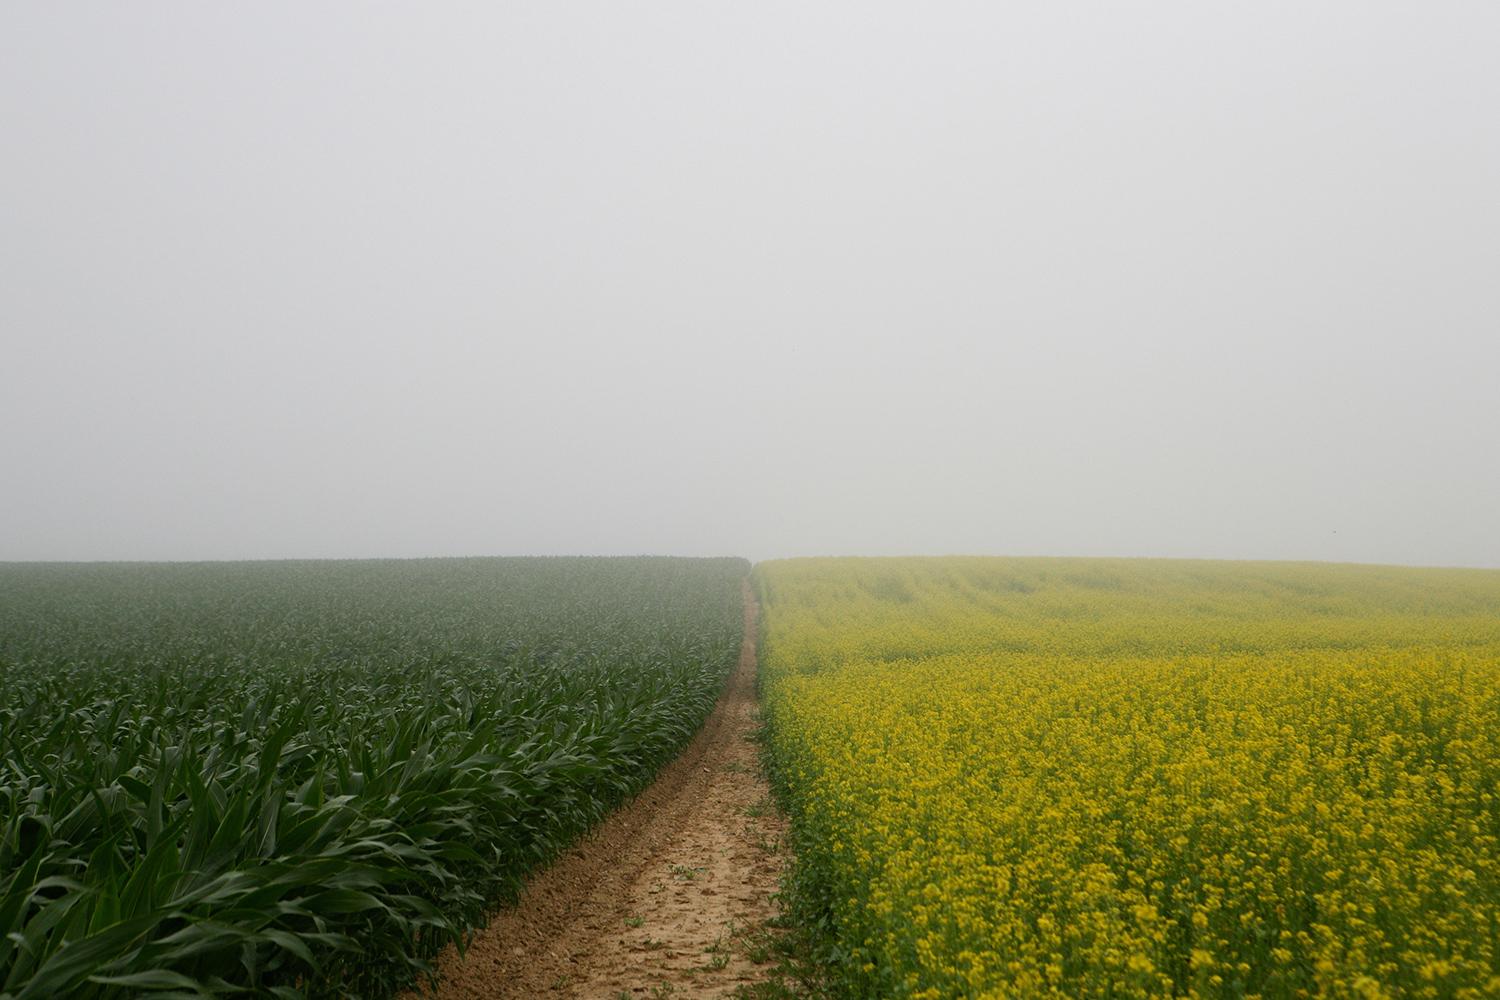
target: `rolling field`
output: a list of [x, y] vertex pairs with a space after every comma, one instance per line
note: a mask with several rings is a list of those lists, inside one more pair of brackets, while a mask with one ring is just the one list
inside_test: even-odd
[[764, 614], [762, 670], [775, 779], [795, 827], [794, 904], [851, 997], [1500, 997], [1500, 573], [1295, 564], [954, 558], [778, 561], [756, 567]]
[[635, 559], [476, 559], [384, 562], [0, 566], [0, 998], [162, 995], [385, 996], [426, 970], [431, 956], [517, 892], [525, 876], [649, 780], [689, 740], [709, 711], [741, 647], [743, 560]]

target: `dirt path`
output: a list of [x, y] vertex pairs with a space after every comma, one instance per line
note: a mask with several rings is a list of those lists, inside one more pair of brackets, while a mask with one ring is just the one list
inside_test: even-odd
[[722, 997], [765, 975], [738, 937], [775, 915], [772, 899], [783, 862], [784, 824], [772, 806], [757, 760], [755, 676], [756, 604], [747, 582], [745, 586], [745, 638], [738, 664], [707, 722], [688, 748], [638, 797], [609, 817], [593, 835], [532, 881], [517, 906], [498, 913], [461, 959], [452, 949], [440, 959], [441, 983], [435, 999], [519, 998]]

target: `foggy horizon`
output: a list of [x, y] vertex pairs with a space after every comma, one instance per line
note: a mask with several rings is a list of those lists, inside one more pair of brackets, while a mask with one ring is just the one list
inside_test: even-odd
[[1500, 568], [1500, 94], [1500, 7], [1454, 3], [1427, 6], [1329, 4], [941, 5], [360, 6], [8, 5], [0, 22], [0, 561], [183, 561], [515, 555], [999, 555], [1251, 559]]
[[872, 554], [851, 552], [780, 555], [758, 558], [726, 553], [709, 553], [694, 555], [661, 552], [581, 553], [572, 552], [532, 553], [478, 553], [459, 555], [286, 556], [174, 559], [32, 559], [0, 560], [0, 566], [23, 567], [62, 566], [201, 566], [235, 564], [401, 562], [526, 559], [557, 560], [615, 559], [625, 561], [640, 559], [684, 559], [693, 560], [742, 559], [754, 568], [766, 563], [811, 560], [912, 560], [987, 559], [1013, 561], [1146, 562], [1202, 563], [1283, 566], [1363, 567], [1373, 569], [1472, 571], [1483, 574], [1500, 569], [1494, 566], [1411, 563], [1388, 563], [1353, 560], [1288, 559], [1201, 556], [1116, 555], [1112, 556], [1033, 554], [964, 551], [960, 552], [901, 553]]

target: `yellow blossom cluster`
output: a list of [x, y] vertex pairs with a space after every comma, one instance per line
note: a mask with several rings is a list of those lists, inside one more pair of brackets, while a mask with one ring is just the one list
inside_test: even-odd
[[1500, 573], [1293, 564], [959, 558], [773, 561], [756, 570], [765, 607], [763, 673], [776, 775], [791, 809], [799, 847], [798, 906], [827, 929], [851, 994], [921, 998], [1136, 997], [1482, 998], [1500, 996]]

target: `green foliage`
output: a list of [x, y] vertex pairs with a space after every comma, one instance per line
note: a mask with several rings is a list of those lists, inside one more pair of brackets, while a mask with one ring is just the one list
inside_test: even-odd
[[429, 972], [436, 951], [481, 922], [490, 906], [514, 896], [526, 876], [643, 784], [688, 741], [712, 706], [741, 639], [740, 560], [606, 559], [478, 559], [409, 561], [0, 566], [0, 998], [242, 995], [279, 996], [383, 996]]

